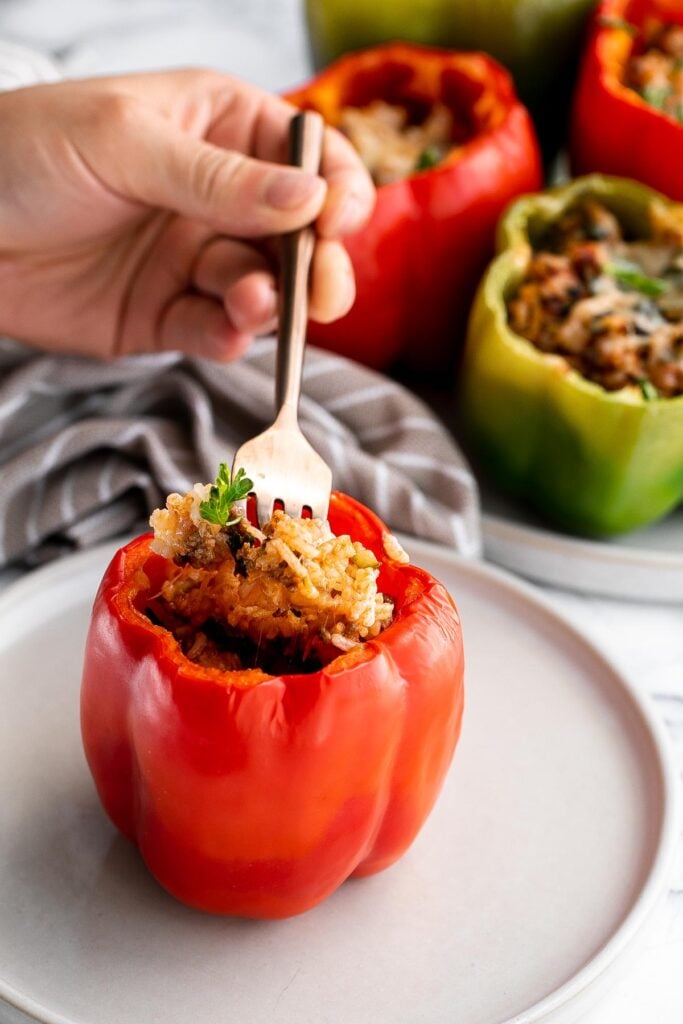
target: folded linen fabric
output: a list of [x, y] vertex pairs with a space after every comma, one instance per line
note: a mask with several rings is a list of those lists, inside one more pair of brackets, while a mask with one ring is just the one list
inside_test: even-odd
[[[238, 362], [222, 365], [173, 353], [128, 357], [107, 363], [88, 359], [46, 355], [11, 341], [0, 341], [0, 566], [16, 561], [34, 563], [139, 527], [140, 522], [172, 491], [185, 491], [195, 482], [213, 480], [220, 460], [230, 462], [236, 447], [272, 422], [275, 341], [263, 338]], [[463, 456], [445, 428], [422, 401], [394, 381], [340, 357], [312, 349], [307, 353], [301, 408], [302, 427], [309, 440], [332, 467], [335, 487], [355, 496], [375, 510], [393, 529], [447, 544], [468, 557], [480, 552], [479, 506], [476, 484]]]

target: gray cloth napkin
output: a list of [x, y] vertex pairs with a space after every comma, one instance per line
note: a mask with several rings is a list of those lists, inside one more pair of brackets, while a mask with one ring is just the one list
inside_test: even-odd
[[[272, 422], [275, 342], [266, 338], [255, 343], [243, 359], [224, 366], [174, 353], [129, 357], [108, 363], [80, 358], [48, 356], [11, 341], [0, 341], [0, 566], [18, 560], [34, 564], [74, 548], [85, 547], [134, 528], [173, 491], [186, 491], [195, 482], [213, 480], [220, 460], [230, 462], [236, 447]], [[449, 545], [468, 557], [480, 553], [478, 495], [473, 476], [450, 435], [422, 401], [388, 378], [337, 356], [313, 349], [307, 351], [300, 419], [308, 439], [332, 467], [335, 487], [362, 500], [394, 529]]]

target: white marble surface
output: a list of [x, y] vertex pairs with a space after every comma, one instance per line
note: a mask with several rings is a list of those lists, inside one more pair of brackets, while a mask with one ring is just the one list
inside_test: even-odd
[[[641, 690], [649, 695], [660, 718], [665, 724], [673, 745], [680, 776], [683, 781], [683, 610], [679, 608], [617, 601], [543, 588], [553, 605], [590, 637]], [[683, 1019], [683, 837], [682, 832], [668, 899], [661, 909], [642, 950], [615, 987], [585, 1020], [585, 1024], [679, 1024]]]
[[[74, 0], [59, 5], [47, 0], [4, 0], [0, 5], [0, 35], [37, 47], [60, 58], [68, 74], [83, 75], [193, 64], [208, 65], [242, 75], [268, 88], [282, 89], [306, 77], [308, 64], [298, 0]], [[683, 609], [623, 603], [546, 589], [550, 601], [603, 648], [642, 691], [650, 695], [675, 747], [680, 772], [683, 780]], [[654, 923], [646, 944], [618, 983], [585, 1020], [585, 1024], [681, 1024], [683, 1014], [683, 841], [668, 897]], [[0, 574], [0, 584], [8, 583], [11, 574]]]

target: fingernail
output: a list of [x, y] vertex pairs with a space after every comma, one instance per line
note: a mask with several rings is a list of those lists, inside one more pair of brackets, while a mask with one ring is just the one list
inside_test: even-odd
[[264, 326], [268, 325], [277, 314], [277, 293], [274, 280], [261, 275], [250, 281], [241, 278], [224, 296], [225, 309], [229, 319], [237, 331], [249, 334], [262, 333]]
[[327, 225], [326, 235], [341, 236], [351, 234], [359, 229], [367, 219], [368, 215], [367, 204], [362, 202], [354, 193], [347, 193]]
[[316, 196], [322, 201], [325, 191], [325, 185], [320, 177], [301, 171], [282, 170], [274, 173], [268, 181], [265, 187], [265, 201], [269, 206], [282, 210], [292, 210], [309, 202]]
[[340, 307], [342, 311], [342, 315], [346, 314], [354, 304], [356, 296], [356, 291], [355, 276], [350, 266], [345, 276], [345, 281], [344, 286], [340, 289], [341, 293]]
[[254, 305], [249, 322], [249, 332], [256, 334], [262, 334], [272, 323], [277, 316], [278, 308], [278, 295], [274, 281], [264, 282], [254, 297]]

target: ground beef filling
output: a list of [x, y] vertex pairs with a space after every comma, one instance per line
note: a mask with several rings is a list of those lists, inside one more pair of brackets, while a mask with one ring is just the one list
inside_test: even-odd
[[170, 495], [165, 509], [157, 510], [150, 519], [156, 535], [152, 548], [171, 562], [174, 568], [158, 592], [147, 599], [145, 610], [151, 621], [171, 631], [188, 658], [203, 666], [228, 671], [257, 668], [272, 674], [315, 671], [338, 655], [377, 635], [392, 621], [393, 603], [378, 590], [379, 564], [373, 553], [347, 536], [335, 536], [326, 521], [292, 518], [277, 510], [261, 532], [242, 519], [226, 528], [202, 519], [199, 508], [210, 488], [198, 485], [187, 495]]
[[683, 25], [663, 22], [654, 19], [645, 25], [641, 42], [642, 48], [635, 50], [627, 65], [625, 82], [633, 89], [649, 104], [679, 122], [683, 122]]
[[509, 325], [543, 352], [559, 354], [580, 374], [611, 392], [629, 386], [639, 386], [647, 399], [683, 395], [683, 209], [672, 211], [654, 203], [651, 210], [651, 236], [644, 240], [627, 240], [618, 219], [603, 205], [587, 199], [568, 211], [543, 237], [533, 254], [523, 281], [508, 303]]
[[456, 128], [451, 111], [443, 104], [438, 103], [431, 107], [424, 118], [417, 123], [413, 122], [407, 107], [378, 100], [362, 108], [349, 106], [342, 109], [338, 127], [351, 141], [377, 185], [386, 185], [439, 165], [456, 143], [454, 139]]

